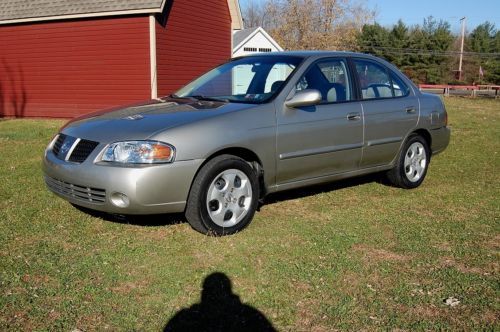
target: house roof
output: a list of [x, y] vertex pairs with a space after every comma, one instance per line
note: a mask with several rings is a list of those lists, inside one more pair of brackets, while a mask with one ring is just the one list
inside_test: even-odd
[[242, 30], [235, 31], [233, 34], [233, 44], [236, 48], [238, 46], [253, 33], [260, 28], [256, 27], [253, 27], [255, 28], [250, 28]]
[[156, 13], [162, 11], [166, 0], [116, 0], [112, 1], [106, 0], [8, 0], [2, 0], [0, 3], [0, 24], [16, 23], [23, 22], [51, 20], [67, 18], [119, 15], [141, 13]]

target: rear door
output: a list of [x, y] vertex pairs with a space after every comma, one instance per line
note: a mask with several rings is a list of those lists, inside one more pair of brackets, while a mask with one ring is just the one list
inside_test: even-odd
[[277, 183], [282, 184], [354, 170], [359, 167], [363, 142], [363, 117], [360, 103], [353, 98], [353, 86], [346, 59], [339, 58], [328, 58], [313, 63], [295, 83], [295, 90], [315, 89], [320, 91], [322, 95], [322, 101], [319, 105], [297, 108], [289, 108], [284, 105], [277, 111]]
[[417, 124], [419, 115], [419, 106], [418, 99], [411, 90], [398, 75], [379, 62], [367, 59], [354, 59], [353, 61], [361, 97], [365, 123], [363, 156], [361, 162], [361, 168], [389, 164], [396, 156], [402, 142], [407, 135]]

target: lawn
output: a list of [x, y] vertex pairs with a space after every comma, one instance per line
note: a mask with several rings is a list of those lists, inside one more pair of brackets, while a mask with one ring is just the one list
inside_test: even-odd
[[[185, 311], [170, 323], [203, 316], [202, 323], [216, 328], [217, 321], [240, 321], [248, 316], [263, 317], [279, 331], [382, 330], [392, 329], [413, 330], [446, 329], [473, 330], [499, 330], [500, 294], [500, 100], [448, 98], [446, 102], [452, 134], [451, 144], [445, 152], [432, 159], [426, 180], [420, 188], [408, 191], [384, 185], [373, 176], [271, 196], [245, 232], [222, 238], [207, 237], [193, 231], [181, 216], [162, 216], [125, 220], [92, 216], [81, 211], [46, 190], [40, 166], [44, 148], [63, 122], [58, 120], [3, 120], [0, 126], [0, 330], [162, 330], [176, 313], [201, 301], [202, 287], [204, 296], [202, 304], [191, 308], [208, 313], [209, 317]], [[239, 298], [230, 297], [226, 277], [232, 282], [232, 290]], [[444, 302], [452, 298], [460, 302], [452, 306]], [[233, 310], [236, 305], [247, 310]]]

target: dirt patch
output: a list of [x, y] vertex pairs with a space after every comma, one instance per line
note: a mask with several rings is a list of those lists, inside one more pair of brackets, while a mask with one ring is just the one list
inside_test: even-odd
[[80, 330], [81, 331], [87, 331], [106, 330], [110, 328], [110, 326], [104, 323], [103, 320], [103, 316], [97, 313], [89, 315], [84, 315], [78, 318], [76, 324], [75, 328], [72, 330], [76, 331]]
[[445, 241], [442, 242], [435, 245], [434, 244], [434, 248], [435, 248], [441, 251], [452, 251], [452, 247], [450, 243]]
[[497, 251], [500, 250], [500, 234], [490, 239], [485, 242], [485, 246], [490, 249]]
[[488, 324], [493, 326], [496, 324], [498, 324], [499, 320], [498, 312], [490, 311], [489, 310], [487, 311], [482, 313], [479, 322], [484, 322]]
[[447, 314], [446, 310], [448, 309], [444, 308], [440, 308], [434, 305], [430, 304], [425, 306], [420, 305], [412, 308], [408, 308], [407, 311], [412, 317], [420, 317], [424, 319], [433, 321], [439, 319]]
[[291, 282], [291, 285], [292, 289], [300, 290], [300, 291], [305, 293], [309, 292], [312, 288], [312, 286], [307, 283], [300, 281], [295, 281], [295, 280]]
[[149, 283], [145, 280], [140, 280], [142, 281], [136, 281], [132, 282], [132, 281], [123, 282], [116, 286], [110, 288], [111, 291], [116, 293], [123, 294], [129, 294], [134, 291], [138, 289], [144, 289], [148, 287]]
[[296, 304], [297, 310], [297, 317], [295, 326], [299, 327], [295, 331], [312, 331], [316, 332], [331, 331], [331, 328], [327, 328], [326, 326], [322, 325], [321, 319], [318, 315], [319, 300], [315, 299], [306, 299], [298, 301]]
[[383, 249], [374, 248], [368, 245], [364, 244], [355, 244], [352, 248], [357, 252], [361, 253], [366, 263], [375, 263], [388, 261], [391, 262], [406, 262], [411, 260], [411, 256], [399, 254], [389, 250]]
[[47, 275], [34, 275], [26, 274], [21, 277], [21, 281], [27, 284], [36, 289], [39, 288], [56, 288], [59, 284], [59, 282], [55, 279]]
[[343, 290], [348, 294], [353, 295], [359, 290], [360, 286], [360, 279], [364, 276], [361, 276], [351, 271], [346, 271], [348, 272], [344, 272], [339, 283], [340, 283], [339, 288]]
[[[5, 322], [5, 325], [9, 327], [9, 329], [14, 330], [31, 331], [35, 329], [32, 320], [30, 320], [29, 314], [27, 310], [18, 310], [6, 315], [2, 314], [0, 317], [0, 326], [3, 326], [2, 322]], [[8, 313], [12, 307], [8, 305], [4, 309], [8, 309]]]
[[[208, 251], [193, 250], [192, 255], [195, 260], [194, 267], [201, 270], [211, 269], [215, 268], [217, 265], [224, 261], [224, 255], [219, 254], [215, 254], [211, 251], [207, 250]], [[231, 248], [232, 253], [233, 248]]]
[[460, 305], [454, 308], [448, 307], [443, 307], [433, 304], [427, 304], [425, 305], [419, 305], [414, 307], [402, 306], [397, 310], [405, 313], [409, 317], [416, 317], [420, 320], [447, 322], [451, 325], [453, 330], [464, 330], [469, 321], [472, 321], [481, 326], [486, 330], [490, 330], [486, 327], [491, 327], [498, 323], [498, 316], [493, 312], [489, 310], [477, 313], [476, 308]]
[[59, 312], [54, 310], [51, 310], [48, 314], [47, 316], [48, 320], [53, 322], [61, 318], [62, 316], [63, 315]]
[[500, 273], [500, 265], [496, 262], [491, 262], [488, 266], [484, 267], [475, 267], [469, 266], [461, 262], [456, 261], [453, 257], [446, 256], [440, 259], [440, 267], [452, 267], [463, 273], [470, 274], [468, 273], [483, 275], [494, 275]]

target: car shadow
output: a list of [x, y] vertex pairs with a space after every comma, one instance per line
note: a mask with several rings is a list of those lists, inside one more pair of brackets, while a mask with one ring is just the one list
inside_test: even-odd
[[248, 304], [242, 303], [238, 295], [234, 294], [232, 290], [232, 283], [228, 276], [220, 272], [214, 272], [207, 276], [203, 282], [201, 294], [201, 301], [187, 308], [181, 309], [169, 320], [164, 328], [164, 332], [191, 331], [236, 331], [240, 332], [251, 331], [277, 331], [263, 313]]
[[87, 208], [72, 204], [75, 208], [81, 211], [94, 217], [102, 219], [106, 221], [122, 224], [127, 224], [139, 226], [152, 227], [164, 226], [180, 224], [187, 222], [185, 218], [183, 213], [160, 214], [150, 215], [123, 215], [111, 214], [103, 212], [92, 210]]

